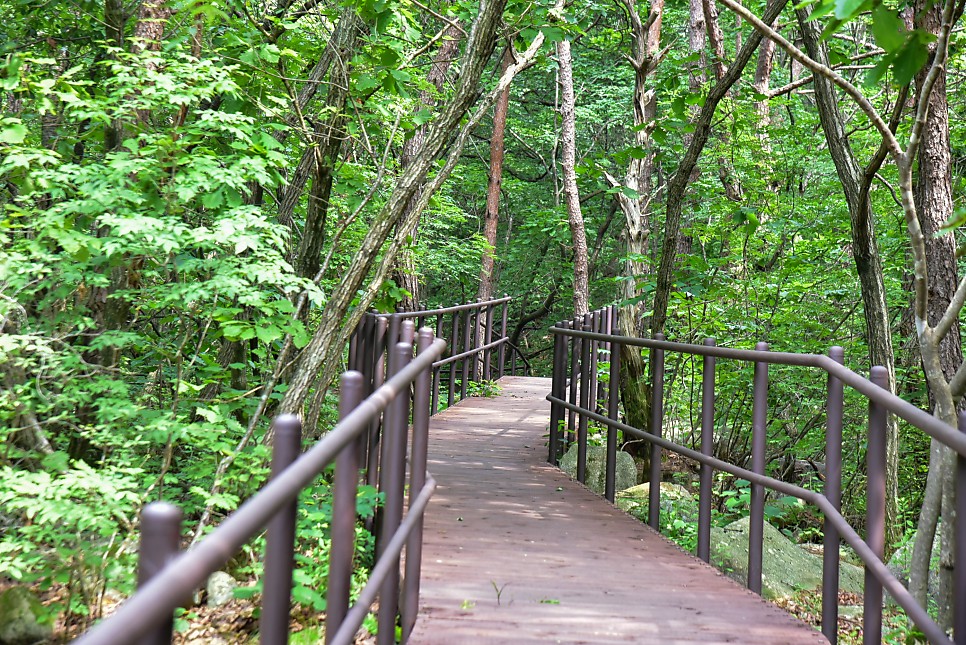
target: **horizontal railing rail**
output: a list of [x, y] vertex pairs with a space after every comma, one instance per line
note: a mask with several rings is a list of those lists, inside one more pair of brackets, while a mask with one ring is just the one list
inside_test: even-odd
[[[471, 383], [500, 379], [506, 373], [517, 374], [517, 349], [509, 342], [507, 322], [510, 296], [496, 299], [427, 310], [389, 313], [366, 313], [350, 339], [349, 367], [365, 374], [367, 382], [378, 385], [383, 377], [383, 355], [389, 339], [400, 338], [401, 323], [407, 320], [416, 322], [417, 327], [428, 326], [435, 329], [437, 337], [448, 333], [450, 341], [448, 355], [441, 356], [433, 365], [430, 409], [432, 414], [438, 413], [442, 398], [446, 408], [468, 396]], [[530, 364], [523, 358], [528, 372]], [[510, 353], [508, 370], [507, 352], [508, 348]]]
[[[710, 338], [702, 345], [668, 342], [660, 335], [650, 340], [614, 335], [617, 308], [611, 307], [553, 326], [554, 352], [549, 459], [556, 465], [562, 446], [577, 441], [577, 478], [584, 482], [586, 471], [587, 420], [593, 420], [607, 427], [605, 498], [615, 501], [617, 430], [651, 444], [648, 525], [660, 531], [661, 450], [669, 450], [700, 463], [697, 557], [710, 562], [711, 490], [713, 469], [751, 482], [748, 589], [762, 593], [762, 558], [765, 488], [795, 497], [815, 506], [825, 515], [822, 599], [822, 631], [832, 644], [837, 642], [839, 555], [841, 539], [851, 546], [866, 566], [864, 603], [863, 638], [865, 643], [881, 642], [882, 592], [887, 590], [932, 644], [953, 642], [883, 563], [885, 540], [885, 439], [887, 416], [890, 411], [957, 452], [957, 489], [966, 490], [966, 415], [961, 416], [959, 429], [953, 428], [888, 391], [885, 368], [873, 367], [868, 380], [843, 365], [843, 348], [832, 347], [828, 356], [768, 351], [766, 343], [759, 343], [755, 350], [720, 348]], [[827, 374], [826, 431], [826, 474], [824, 491], [819, 493], [765, 475], [765, 455], [768, 377], [768, 364], [794, 365], [821, 369]], [[720, 358], [754, 363], [751, 466], [750, 470], [713, 457], [715, 361]], [[701, 450], [693, 450], [662, 437], [664, 389], [664, 352], [704, 356], [701, 404]], [[841, 483], [841, 441], [845, 384], [869, 399], [866, 467], [867, 471], [866, 536], [864, 540], [840, 513]], [[619, 420], [620, 347], [649, 348], [652, 367], [650, 430], [634, 428]], [[959, 567], [955, 574], [954, 635], [966, 634], [966, 568]], [[609, 385], [603, 394], [597, 379], [597, 359], [603, 351], [610, 360]], [[966, 561], [966, 522], [956, 523], [957, 562]], [[966, 494], [956, 497], [957, 517], [966, 517]]]
[[[413, 359], [414, 327], [412, 321], [401, 321], [401, 341], [392, 345], [388, 358], [388, 379], [375, 384], [359, 371], [346, 372], [340, 381], [340, 420], [334, 428], [300, 457], [301, 424], [297, 416], [283, 415], [273, 421], [274, 436], [272, 476], [268, 483], [190, 550], [178, 554], [181, 538], [181, 511], [175, 506], [159, 501], [142, 509], [138, 591], [111, 616], [80, 637], [80, 645], [110, 645], [170, 643], [174, 612], [216, 571], [225, 566], [246, 543], [267, 528], [260, 630], [261, 643], [274, 645], [288, 642], [297, 497], [335, 460], [333, 487], [325, 641], [329, 645], [351, 643], [377, 595], [379, 599], [377, 643], [387, 645], [395, 642], [397, 624], [402, 626], [403, 641], [407, 640], [417, 615], [422, 537], [422, 516], [436, 483], [426, 472], [431, 381], [434, 363], [441, 358], [447, 345], [429, 329], [421, 329], [416, 343], [418, 351]], [[356, 493], [359, 482], [360, 455], [366, 446], [372, 454], [379, 447], [378, 467], [368, 475], [377, 482], [385, 498], [378, 512], [375, 564], [355, 606], [349, 607], [356, 521]], [[410, 467], [408, 513], [404, 498], [407, 456]], [[400, 589], [401, 553], [405, 547], [405, 577]], [[364, 343], [354, 348], [373, 357], [378, 355]], [[379, 432], [372, 442], [373, 427]], [[412, 420], [411, 451], [409, 429]]]

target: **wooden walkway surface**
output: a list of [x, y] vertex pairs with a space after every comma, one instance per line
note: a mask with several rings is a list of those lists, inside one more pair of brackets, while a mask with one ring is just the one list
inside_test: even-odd
[[826, 642], [820, 633], [744, 589], [546, 463], [549, 379], [504, 377], [500, 397], [469, 399], [432, 418], [429, 469], [440, 483], [426, 517], [420, 614], [412, 636], [411, 643], [450, 645], [469, 643], [760, 643], [769, 645]]

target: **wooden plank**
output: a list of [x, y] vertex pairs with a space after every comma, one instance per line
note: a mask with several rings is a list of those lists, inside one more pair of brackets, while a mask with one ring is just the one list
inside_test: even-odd
[[504, 377], [498, 398], [470, 398], [432, 418], [429, 469], [440, 483], [426, 518], [420, 615], [410, 642], [425, 644], [502, 643], [825, 643], [821, 634], [731, 581], [546, 463], [549, 379]]

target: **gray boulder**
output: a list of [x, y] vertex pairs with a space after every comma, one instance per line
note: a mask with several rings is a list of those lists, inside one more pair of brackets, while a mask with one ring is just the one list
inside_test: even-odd
[[239, 586], [237, 581], [230, 575], [221, 571], [212, 574], [208, 579], [206, 588], [207, 594], [207, 606], [214, 607], [224, 605], [234, 598], [233, 591]]
[[[887, 564], [889, 570], [902, 584], [908, 588], [908, 581], [913, 550], [917, 533], [914, 533], [911, 538], [894, 553]], [[939, 574], [942, 524], [938, 524], [934, 538], [927, 587], [927, 596], [930, 604], [938, 602]], [[893, 597], [886, 592], [885, 601], [891, 604], [895, 604]]]
[[[791, 597], [796, 591], [820, 589], [822, 582], [822, 558], [807, 552], [790, 540], [776, 528], [765, 521], [764, 526], [762, 592], [764, 597], [770, 599]], [[743, 585], [747, 584], [747, 570], [750, 518], [744, 517], [722, 528], [712, 527], [711, 536], [711, 556], [712, 564], [733, 579]], [[839, 587], [842, 591], [863, 593], [864, 571], [860, 568], [842, 561], [840, 565]]]
[[45, 641], [51, 637], [53, 632], [52, 625], [48, 618], [48, 611], [28, 589], [23, 587], [11, 587], [0, 595], [0, 645], [29, 645]]
[[[698, 501], [690, 491], [684, 487], [670, 482], [661, 482], [660, 508], [662, 517], [672, 516], [687, 522], [697, 522], [698, 516]], [[623, 510], [643, 521], [648, 521], [650, 483], [645, 483], [617, 492], [615, 501], [616, 505]]]
[[[606, 446], [589, 446], [587, 451], [585, 484], [596, 493], [603, 495], [605, 491], [606, 461]], [[633, 459], [630, 455], [619, 450], [616, 454], [615, 490], [619, 491], [634, 486], [637, 482], [637, 469]], [[559, 467], [575, 479], [577, 471], [577, 451], [578, 447], [575, 442], [560, 460]]]

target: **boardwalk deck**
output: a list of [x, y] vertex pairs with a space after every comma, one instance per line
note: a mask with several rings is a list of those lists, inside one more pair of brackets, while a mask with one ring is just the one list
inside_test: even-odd
[[503, 393], [495, 399], [469, 399], [432, 418], [429, 468], [440, 483], [426, 517], [420, 616], [410, 642], [422, 644], [507, 643], [738, 643], [787, 644], [827, 642], [818, 632], [766, 602], [680, 549], [546, 463], [545, 433], [548, 420], [549, 379], [510, 377], [502, 379]]

